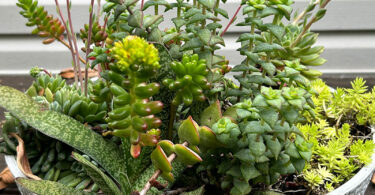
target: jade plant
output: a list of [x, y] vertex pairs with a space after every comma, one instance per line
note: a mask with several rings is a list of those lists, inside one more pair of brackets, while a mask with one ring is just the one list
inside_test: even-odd
[[318, 194], [333, 190], [351, 178], [362, 166], [370, 164], [372, 161], [371, 157], [374, 152], [375, 144], [371, 138], [371, 131], [369, 126], [374, 124], [372, 111], [374, 107], [374, 90], [368, 91], [365, 82], [362, 78], [357, 78], [351, 84], [353, 88], [337, 88], [334, 92], [321, 80], [317, 80], [312, 83], [313, 87], [319, 94], [313, 96], [312, 98], [316, 106], [314, 110], [317, 116], [316, 118], [309, 118], [308, 124], [299, 124], [298, 126], [305, 136], [308, 141], [313, 144], [312, 151], [314, 156], [302, 173], [303, 178], [308, 182], [309, 189]]
[[[79, 52], [77, 35], [73, 28], [71, 13], [71, 1], [67, 0], [67, 17], [63, 13], [59, 1], [55, 0], [58, 18], [51, 15], [35, 0], [18, 0], [21, 15], [28, 19], [27, 25], [35, 27], [33, 33], [46, 38], [43, 43], [60, 42], [70, 50], [75, 83], [68, 85], [61, 77], [51, 75], [46, 69], [35, 67], [30, 73], [36, 80], [25, 93], [0, 85], [0, 105], [9, 111], [3, 129], [4, 142], [0, 146], [2, 153], [17, 154], [17, 135], [27, 143], [26, 151], [31, 168], [31, 173], [45, 180], [29, 179], [16, 179], [20, 185], [37, 194], [82, 194], [100, 192], [107, 194], [160, 194], [182, 184], [191, 189], [200, 188], [195, 193], [202, 193], [202, 183], [212, 184], [221, 191], [235, 195], [252, 193], [252, 188], [262, 185], [269, 186], [280, 180], [283, 176], [302, 172], [313, 154], [314, 146], [301, 131], [299, 123], [311, 120], [318, 114], [313, 99], [314, 90], [309, 82], [321, 76], [320, 72], [308, 67], [321, 65], [326, 61], [319, 56], [325, 48], [314, 45], [318, 35], [310, 31], [311, 25], [323, 17], [329, 0], [312, 0], [305, 10], [293, 17], [292, 0], [242, 0], [232, 18], [223, 8], [227, 0], [177, 0], [171, 3], [163, 0], [107, 0], [105, 4], [91, 0], [89, 10], [89, 22], [81, 28], [79, 35], [85, 46], [81, 49], [85, 54], [83, 58]], [[219, 55], [215, 52], [226, 45], [223, 38], [242, 8], [244, 19], [235, 25], [248, 27], [249, 31], [240, 35], [237, 41], [242, 43], [238, 50], [244, 58], [241, 64], [232, 67], [224, 56]], [[159, 27], [165, 17], [159, 13], [162, 7], [165, 13], [174, 10], [171, 27], [161, 31]], [[183, 181], [184, 173], [193, 171], [202, 175], [193, 179], [199, 184], [192, 186]], [[99, 75], [96, 81], [88, 79], [88, 69], [95, 69]], [[218, 22], [224, 18], [230, 19], [225, 28]], [[225, 77], [227, 73], [235, 73], [234, 80]], [[154, 8], [153, 14], [145, 14], [144, 10]], [[82, 75], [81, 62], [85, 70]], [[273, 18], [269, 24], [266, 18]]]

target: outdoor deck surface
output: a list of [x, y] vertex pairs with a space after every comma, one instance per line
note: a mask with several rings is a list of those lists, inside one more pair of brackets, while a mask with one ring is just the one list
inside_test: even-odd
[[[0, 75], [0, 85], [4, 85], [11, 86], [20, 90], [25, 91], [32, 82], [32, 78], [28, 76], [27, 77], [23, 76], [4, 76]], [[327, 75], [322, 78], [332, 87], [350, 87], [350, 81], [354, 79], [358, 75]], [[9, 195], [15, 194], [19, 194], [19, 192], [16, 185], [10, 185], [7, 189], [0, 191], [0, 195], [10, 194]], [[375, 75], [359, 75], [365, 78], [370, 90], [375, 84]], [[375, 185], [370, 184], [365, 194], [368, 195], [375, 195]], [[2, 155], [0, 155], [0, 171], [6, 166]], [[4, 115], [3, 114], [4, 110], [0, 107], [0, 121], [4, 119]]]

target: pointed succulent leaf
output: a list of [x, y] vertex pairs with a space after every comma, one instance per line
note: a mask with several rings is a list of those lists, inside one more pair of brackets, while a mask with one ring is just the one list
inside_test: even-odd
[[238, 178], [236, 178], [233, 180], [234, 188], [241, 192], [241, 194], [246, 194], [250, 193], [251, 189], [252, 189], [249, 183], [248, 182]]
[[181, 18], [173, 18], [172, 21], [175, 25], [178, 30], [180, 28], [187, 23], [186, 20], [185, 20]]
[[182, 162], [187, 165], [194, 165], [195, 163], [202, 162], [202, 160], [200, 156], [193, 151], [187, 147], [181, 144], [176, 144], [175, 147], [175, 152], [177, 156], [177, 160]]
[[266, 151], [266, 145], [264, 143], [262, 136], [255, 134], [249, 134], [247, 135], [249, 143], [249, 148], [251, 152], [255, 157], [259, 157], [263, 155]]
[[128, 20], [128, 24], [133, 27], [136, 27], [141, 28], [142, 22], [142, 13], [138, 10], [133, 13], [134, 14], [129, 15]]
[[[79, 154], [74, 152], [73, 151], [72, 157], [79, 162], [83, 166], [87, 173], [91, 178], [99, 187], [105, 194], [109, 194], [120, 195], [122, 194], [120, 190], [114, 181], [104, 173], [96, 166], [91, 162]], [[130, 183], [127, 187], [128, 194], [129, 193], [131, 188]]]
[[205, 28], [206, 29], [200, 29], [198, 32], [198, 36], [202, 42], [206, 45], [209, 45], [212, 35], [210, 31], [211, 30], [209, 30]]
[[273, 128], [275, 125], [278, 119], [278, 115], [279, 115], [277, 111], [273, 108], [262, 108], [259, 113], [260, 117]]
[[82, 124], [68, 116], [52, 111], [47, 110], [41, 105], [35, 102], [27, 95], [15, 89], [8, 87], [0, 86], [0, 105], [32, 127], [49, 136], [59, 140], [79, 150], [93, 158], [97, 162], [120, 183], [124, 183], [120, 174], [126, 172], [124, 164], [126, 163], [117, 145], [111, 142], [106, 141], [102, 136], [96, 133]]
[[200, 121], [201, 125], [205, 126], [212, 127], [212, 125], [216, 123], [220, 118], [222, 118], [221, 108], [220, 103], [221, 102], [217, 101], [213, 104], [212, 104], [203, 111], [201, 115], [201, 119]]
[[63, 184], [57, 182], [44, 180], [35, 180], [23, 178], [18, 178], [17, 177], [16, 182], [24, 188], [34, 193], [36, 193], [42, 195], [58, 194], [65, 195], [93, 195], [97, 193], [91, 192], [87, 192], [69, 187]]
[[235, 156], [235, 157], [239, 159], [239, 160], [244, 162], [247, 163], [251, 163], [255, 162], [255, 158], [252, 154], [250, 150], [251, 149], [242, 149], [233, 155]]
[[298, 110], [295, 109], [291, 106], [286, 106], [288, 107], [284, 107], [281, 111], [281, 113], [286, 120], [287, 120], [290, 125], [294, 124], [294, 123], [297, 119], [299, 115], [299, 114]]
[[261, 52], [270, 52], [278, 50], [282, 50], [284, 48], [279, 45], [274, 43], [273, 44], [265, 43], [261, 43], [257, 45], [256, 45], [254, 49], [254, 52], [258, 53]]
[[251, 122], [246, 122], [243, 124], [243, 128], [241, 125], [242, 132], [246, 134], [250, 133], [254, 133], [261, 134], [267, 132], [272, 132], [272, 129], [267, 123], [259, 121], [249, 121]]
[[281, 42], [284, 35], [285, 35], [285, 31], [284, 27], [277, 25], [270, 24], [266, 24], [266, 26], [271, 33], [273, 35]]
[[146, 28], [147, 28], [156, 23], [158, 23], [156, 22], [160, 20], [164, 17], [162, 15], [158, 15], [150, 16], [152, 15], [148, 15], [144, 17], [143, 23], [143, 27]]
[[209, 128], [205, 126], [198, 128], [200, 138], [200, 142], [199, 146], [203, 148], [215, 148], [219, 146], [220, 144], [217, 140], [215, 133]]
[[257, 177], [262, 174], [254, 167], [254, 166], [250, 164], [242, 163], [240, 167], [241, 171], [242, 174], [244, 179], [247, 181], [249, 181], [249, 180]]
[[156, 168], [162, 170], [160, 171], [165, 172], [167, 173], [171, 172], [172, 168], [171, 164], [168, 160], [168, 158], [162, 148], [158, 145], [157, 146], [151, 154], [151, 158], [152, 162]]
[[214, 0], [198, 0], [198, 2], [204, 6], [209, 9], [214, 9], [216, 4], [216, 1]]
[[188, 119], [184, 120], [181, 124], [178, 130], [178, 134], [181, 141], [186, 141], [190, 144], [195, 145], [199, 145], [200, 140], [199, 133], [197, 129], [197, 127], [191, 116], [189, 116]]
[[218, 13], [224, 17], [228, 19], [229, 19], [229, 17], [227, 11], [223, 9], [219, 8], [214, 8], [214, 11]]
[[263, 136], [265, 140], [267, 148], [271, 151], [277, 161], [279, 155], [282, 148], [282, 146], [277, 138], [278, 137], [274, 137], [270, 135], [267, 135]]
[[167, 156], [172, 155], [170, 154], [174, 153], [174, 146], [173, 142], [172, 142], [168, 140], [163, 140], [159, 142], [158, 141], [158, 146], [160, 146]]

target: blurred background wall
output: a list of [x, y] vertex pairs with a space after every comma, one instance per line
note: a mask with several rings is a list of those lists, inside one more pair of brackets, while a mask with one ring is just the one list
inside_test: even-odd
[[[333, 0], [328, 6], [328, 10], [325, 18], [313, 25], [312, 30], [321, 34], [316, 45], [322, 45], [326, 47], [323, 57], [327, 58], [327, 64], [317, 68], [325, 73], [325, 77], [337, 78], [361, 76], [370, 77], [375, 75], [375, 0]], [[45, 68], [55, 73], [64, 68], [71, 67], [71, 57], [69, 52], [64, 46], [59, 43], [54, 43], [50, 45], [43, 45], [39, 37], [29, 34], [33, 28], [25, 27], [26, 19], [17, 13], [21, 10], [16, 5], [17, 0], [0, 0], [0, 75], [20, 75], [27, 74], [30, 67], [37, 65]], [[232, 65], [239, 64], [243, 59], [236, 50], [239, 45], [235, 41], [241, 32], [249, 31], [250, 30], [242, 27], [237, 27], [233, 25], [225, 36], [226, 46], [220, 53], [226, 55]], [[89, 0], [73, 0], [72, 12], [74, 20], [74, 28], [76, 32], [88, 21], [88, 8]], [[234, 14], [241, 0], [228, 0], [227, 4], [223, 8], [227, 10], [230, 16]], [[46, 6], [48, 11], [56, 15], [54, 0], [39, 0], [39, 4]], [[308, 4], [308, 0], [296, 0], [295, 9], [301, 11], [304, 6]], [[169, 19], [171, 15], [176, 15], [172, 12], [167, 12], [165, 20], [162, 24], [162, 28], [173, 25]], [[64, 11], [65, 9], [65, 1], [60, 0]], [[224, 19], [221, 23], [225, 26], [229, 21]], [[242, 16], [240, 16], [237, 21], [241, 20]]]

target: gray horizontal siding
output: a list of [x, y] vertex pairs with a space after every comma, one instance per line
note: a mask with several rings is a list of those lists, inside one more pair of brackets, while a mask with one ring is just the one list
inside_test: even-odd
[[[334, 0], [328, 6], [328, 11], [326, 17], [313, 26], [313, 30], [320, 32], [320, 36], [317, 45], [322, 45], [326, 47], [323, 57], [328, 60], [326, 64], [317, 68], [326, 73], [348, 73], [359, 72], [375, 73], [375, 0]], [[28, 72], [29, 68], [36, 65], [44, 67], [57, 73], [62, 68], [70, 67], [70, 52], [63, 46], [58, 43], [54, 43], [50, 45], [43, 45], [40, 38], [30, 35], [31, 28], [24, 26], [26, 20], [17, 13], [21, 10], [15, 6], [16, 0], [0, 0], [0, 20], [1, 24], [0, 31], [0, 74], [24, 74]], [[235, 41], [239, 34], [248, 30], [247, 28], [232, 26], [225, 37], [227, 47], [223, 48], [219, 53], [223, 54], [230, 60], [230, 64], [235, 65], [241, 61], [241, 56], [235, 51], [239, 45]], [[88, 18], [88, 0], [73, 0], [72, 14], [74, 19], [75, 31], [79, 30]], [[224, 9], [228, 11], [229, 15], [232, 15], [238, 7], [240, 0], [229, 0]], [[55, 13], [54, 0], [39, 0], [40, 4], [45, 6], [50, 13]], [[170, 18], [176, 13], [170, 12], [166, 12], [165, 21], [161, 26], [162, 29], [171, 25]], [[300, 10], [307, 4], [308, 0], [296, 0], [295, 10]], [[64, 11], [65, 8], [64, 1], [60, 0]], [[228, 21], [223, 19], [222, 24], [226, 25]], [[241, 20], [242, 16], [240, 16], [237, 21]]]

